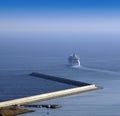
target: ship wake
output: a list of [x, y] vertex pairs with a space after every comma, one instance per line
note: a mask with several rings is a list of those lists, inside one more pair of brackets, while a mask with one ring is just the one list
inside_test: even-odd
[[109, 70], [105, 70], [96, 68], [86, 67], [81, 65], [79, 68], [79, 69], [91, 71], [104, 73], [109, 74], [120, 75], [120, 72], [117, 72]]

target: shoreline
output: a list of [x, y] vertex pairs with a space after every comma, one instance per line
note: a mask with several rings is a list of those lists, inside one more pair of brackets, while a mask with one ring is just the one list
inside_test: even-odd
[[16, 106], [10, 106], [12, 107], [0, 108], [0, 116], [14, 116], [27, 113], [36, 112], [33, 110], [23, 109]]

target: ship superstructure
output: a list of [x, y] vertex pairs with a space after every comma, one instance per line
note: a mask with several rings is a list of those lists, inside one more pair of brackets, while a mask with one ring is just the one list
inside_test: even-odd
[[75, 54], [77, 53], [72, 53], [69, 57], [68, 59], [69, 63], [70, 66], [75, 67], [80, 67], [80, 58]]

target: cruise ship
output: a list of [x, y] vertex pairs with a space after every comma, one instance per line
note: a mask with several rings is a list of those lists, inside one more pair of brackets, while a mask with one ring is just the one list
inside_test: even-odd
[[69, 57], [68, 59], [69, 65], [75, 68], [81, 67], [80, 66], [80, 58], [75, 54], [77, 53], [72, 53]]

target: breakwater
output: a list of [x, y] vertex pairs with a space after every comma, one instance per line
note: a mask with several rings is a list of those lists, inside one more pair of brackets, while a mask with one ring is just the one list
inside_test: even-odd
[[2, 102], [0, 102], [0, 108], [2, 108], [15, 105], [16, 106], [18, 106], [32, 103], [39, 102], [47, 100], [56, 98], [70, 95], [75, 94], [81, 93], [94, 90], [99, 89], [101, 88], [93, 84], [89, 84], [82, 82], [71, 80], [63, 78], [57, 77], [52, 76], [38, 73], [32, 73], [29, 75], [41, 78], [48, 80], [55, 81], [62, 83], [70, 84], [75, 85], [75, 87], [67, 89], [61, 90], [56, 91], [43, 94], [31, 96], [23, 98], [16, 99]]
[[78, 81], [67, 79], [54, 76], [44, 74], [35, 72], [34, 72], [29, 75], [32, 76], [33, 76], [44, 79], [58, 82], [72, 85], [77, 86], [83, 86], [92, 85], [90, 84]]

